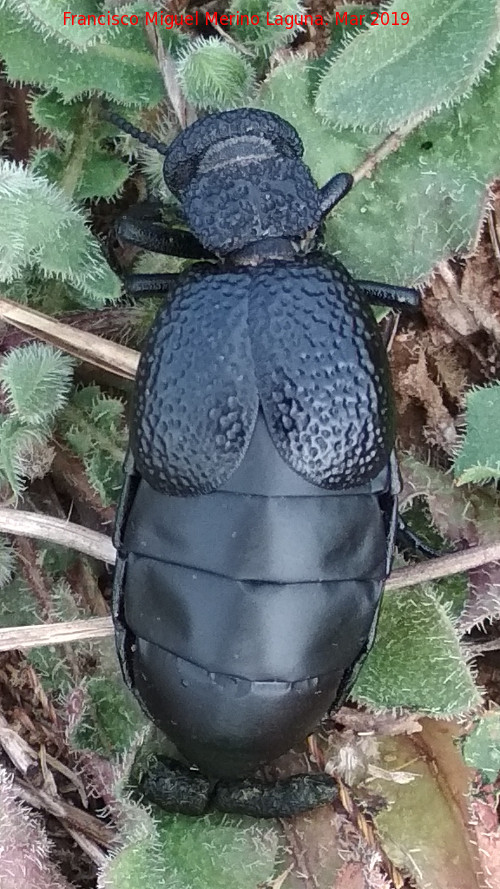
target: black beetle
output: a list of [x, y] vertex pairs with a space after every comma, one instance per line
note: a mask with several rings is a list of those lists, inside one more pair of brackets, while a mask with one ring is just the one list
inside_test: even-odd
[[[387, 357], [369, 302], [416, 309], [420, 295], [412, 289], [354, 280], [339, 262], [318, 248], [322, 220], [352, 186], [352, 176], [341, 172], [319, 190], [301, 159], [303, 148], [295, 128], [276, 115], [255, 109], [241, 109], [202, 117], [167, 146], [111, 114], [115, 123], [164, 155], [164, 181], [178, 199], [190, 232], [170, 229], [156, 219], [129, 215], [119, 225], [119, 236], [150, 250], [206, 259], [180, 275], [132, 275], [127, 282], [129, 292], [168, 294], [147, 337], [137, 375], [126, 476], [114, 530], [118, 557], [114, 583], [114, 618], [119, 657], [124, 677], [147, 713], [199, 772], [203, 801], [179, 806], [187, 811], [203, 811], [209, 798], [219, 804], [232, 778], [252, 772], [305, 739], [330, 707], [337, 707], [346, 696], [373, 638], [385, 578], [389, 574], [397, 528], [398, 471], [394, 454], [394, 415]], [[299, 805], [239, 807], [262, 814], [296, 811], [313, 803]], [[170, 777], [177, 774], [185, 795], [184, 770], [174, 766], [164, 782], [163, 803], [171, 801]], [[253, 792], [249, 781], [243, 783], [247, 802]]]

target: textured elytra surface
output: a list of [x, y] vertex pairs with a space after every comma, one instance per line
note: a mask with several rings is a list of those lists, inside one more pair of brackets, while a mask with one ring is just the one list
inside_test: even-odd
[[154, 489], [176, 494], [206, 493], [222, 485], [240, 464], [252, 435], [260, 400], [273, 442], [286, 463], [311, 483], [333, 490], [367, 483], [385, 465], [392, 450], [394, 435], [387, 361], [371, 310], [342, 266], [315, 257], [297, 262], [266, 262], [255, 268], [213, 269], [189, 274], [176, 285], [171, 302], [162, 309], [150, 332], [138, 369], [132, 447], [139, 471]]
[[293, 154], [300, 158], [303, 150], [302, 141], [293, 127], [277, 115], [250, 108], [244, 108], [209, 116], [197, 121], [179, 135], [170, 145], [164, 164], [164, 174], [167, 185], [178, 196], [195, 176], [198, 163], [208, 149], [218, 142], [232, 140], [237, 137], [257, 136], [269, 141], [284, 155]]
[[318, 226], [321, 220], [321, 212], [319, 192], [308, 169], [295, 159], [280, 157], [235, 164], [228, 164], [196, 178], [185, 192], [183, 207], [189, 226], [206, 248], [222, 253], [232, 252], [262, 239], [282, 236], [284, 232], [291, 238], [301, 238]]
[[328, 263], [312, 259], [299, 265], [263, 267], [249, 305], [249, 325], [252, 332], [252, 346], [261, 401], [270, 432], [278, 450], [291, 467], [316, 484], [332, 489], [360, 485], [374, 477], [388, 460], [394, 441], [394, 428], [387, 358], [371, 311], [345, 269], [336, 262]]
[[161, 310], [150, 332], [140, 361], [136, 380], [135, 409], [131, 445], [140, 472], [155, 489], [177, 494], [202, 493], [213, 489], [237, 467], [250, 440], [258, 410], [258, 397], [248, 334], [246, 301], [234, 298], [239, 276], [232, 274], [211, 275], [199, 272], [188, 276], [176, 287], [173, 300]]

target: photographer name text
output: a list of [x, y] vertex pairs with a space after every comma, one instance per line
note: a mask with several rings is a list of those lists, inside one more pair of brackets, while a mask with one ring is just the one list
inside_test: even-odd
[[[329, 25], [330, 21], [320, 14], [272, 14], [267, 11], [265, 19], [257, 14], [251, 15], [239, 12], [224, 14], [206, 11], [203, 15], [197, 10], [191, 14], [170, 14], [162, 12], [146, 12], [141, 22], [147, 25], [163, 26], [168, 29], [184, 26], [208, 25], [230, 27], [235, 25], [253, 27], [261, 25], [284, 27], [290, 29], [309, 25], [317, 27]], [[335, 24], [354, 27], [364, 25], [376, 26], [399, 25], [403, 26], [409, 24], [409, 12], [404, 12], [372, 11], [356, 14], [345, 12], [336, 12]], [[86, 15], [67, 11], [63, 13], [65, 25], [138, 26], [142, 19], [136, 14], [123, 14], [108, 12]]]

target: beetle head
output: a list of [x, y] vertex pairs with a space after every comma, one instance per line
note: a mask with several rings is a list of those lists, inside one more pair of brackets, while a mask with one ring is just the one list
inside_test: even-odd
[[166, 184], [179, 199], [191, 230], [206, 249], [221, 256], [240, 253], [240, 260], [252, 254], [264, 257], [279, 248], [279, 256], [310, 248], [322, 220], [352, 187], [354, 180], [349, 173], [338, 173], [319, 189], [302, 160], [303, 146], [297, 132], [290, 124], [271, 112], [245, 108], [206, 116], [194, 123], [168, 145], [147, 132], [140, 130], [114, 112], [106, 111], [106, 119], [165, 157], [163, 171]]
[[220, 255], [227, 255], [268, 239], [281, 238], [298, 243], [315, 232], [323, 216], [321, 193], [301, 158], [303, 150], [302, 142], [294, 128], [275, 114], [255, 109], [239, 109], [208, 116], [197, 121], [177, 137], [165, 152], [164, 175], [167, 186], [180, 199], [187, 222], [204, 247]]

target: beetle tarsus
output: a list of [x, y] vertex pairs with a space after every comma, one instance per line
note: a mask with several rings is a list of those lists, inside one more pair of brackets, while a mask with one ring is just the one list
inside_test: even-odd
[[371, 281], [357, 280], [356, 284], [365, 294], [370, 302], [391, 308], [411, 310], [418, 310], [420, 307], [420, 294], [418, 290], [411, 288]]
[[174, 273], [159, 273], [157, 274], [132, 274], [124, 277], [123, 280], [126, 291], [131, 295], [155, 294], [156, 293], [163, 294], [169, 291], [178, 278], [178, 274]]
[[399, 515], [396, 536], [396, 545], [404, 554], [408, 554], [414, 556], [419, 556], [427, 558], [434, 558], [442, 554], [430, 546], [417, 535], [408, 525], [403, 518]]
[[214, 782], [197, 772], [172, 759], [161, 758], [151, 768], [140, 784], [140, 789], [146, 798], [168, 812], [199, 816], [204, 814], [208, 810], [213, 791]]
[[322, 773], [296, 775], [269, 783], [255, 778], [216, 781], [171, 759], [161, 758], [143, 779], [140, 788], [145, 797], [166, 811], [196, 816], [200, 816], [213, 809], [222, 813], [245, 815], [257, 818], [275, 818], [290, 817], [336, 801], [338, 797], [338, 787], [331, 777]]
[[330, 775], [319, 774], [300, 774], [268, 784], [256, 779], [249, 779], [219, 782], [215, 788], [213, 804], [216, 809], [226, 813], [248, 815], [258, 818], [276, 818], [291, 817], [320, 806], [333, 803], [338, 799], [338, 787]]

